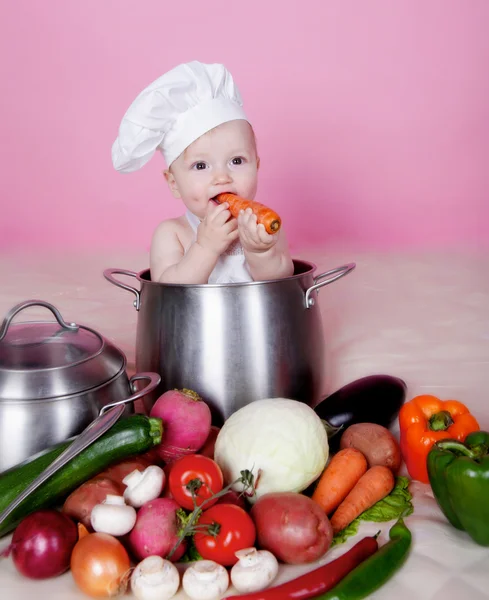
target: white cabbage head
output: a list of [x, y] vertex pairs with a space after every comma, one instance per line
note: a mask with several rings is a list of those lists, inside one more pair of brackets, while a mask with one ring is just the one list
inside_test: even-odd
[[[252, 402], [234, 413], [226, 420], [216, 439], [214, 458], [221, 468], [226, 482], [230, 483], [239, 479], [241, 470], [248, 470], [253, 473], [256, 484], [256, 495], [249, 500], [254, 501], [267, 492], [301, 492], [320, 476], [326, 465], [329, 454], [328, 437], [323, 423], [311, 407], [301, 402], [283, 398], [271, 398]], [[240, 483], [233, 486], [236, 491], [241, 492], [244, 486]]]

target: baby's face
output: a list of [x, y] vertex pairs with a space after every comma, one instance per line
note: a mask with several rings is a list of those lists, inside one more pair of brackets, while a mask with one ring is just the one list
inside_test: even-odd
[[259, 161], [256, 152], [255, 138], [250, 124], [243, 120], [235, 120], [220, 125], [197, 139], [172, 163], [170, 171], [165, 174], [173, 195], [181, 199], [187, 208], [199, 218], [204, 218], [209, 200], [224, 192], [230, 192], [252, 200], [257, 191], [257, 174]]

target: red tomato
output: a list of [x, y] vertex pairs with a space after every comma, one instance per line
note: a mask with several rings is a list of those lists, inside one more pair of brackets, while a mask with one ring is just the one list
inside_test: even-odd
[[[222, 472], [218, 464], [210, 458], [196, 454], [192, 454], [183, 457], [174, 462], [171, 467], [168, 480], [169, 482], [169, 490], [172, 496], [180, 506], [189, 510], [193, 509], [194, 505], [191, 491], [187, 487], [192, 480], [200, 480], [201, 484], [200, 488], [196, 492], [196, 502], [198, 507], [206, 499], [222, 490], [223, 486], [223, 477]], [[213, 500], [206, 503], [205, 508], [210, 507], [218, 500]]]
[[198, 526], [208, 525], [211, 529], [207, 532], [197, 532], [194, 536], [195, 546], [202, 558], [214, 561], [224, 566], [233, 566], [238, 560], [234, 552], [254, 546], [256, 535], [256, 529], [253, 521], [249, 514], [239, 506], [232, 504], [218, 504], [203, 512], [198, 522]]

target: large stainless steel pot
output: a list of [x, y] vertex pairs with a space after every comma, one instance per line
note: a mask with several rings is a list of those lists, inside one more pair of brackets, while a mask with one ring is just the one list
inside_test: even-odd
[[[354, 270], [354, 262], [315, 276], [316, 265], [296, 259], [294, 275], [285, 279], [251, 283], [183, 285], [151, 282], [149, 269], [139, 272], [113, 268], [104, 270], [104, 277], [115, 285], [133, 293], [135, 297], [134, 305], [138, 312], [136, 351], [136, 368], [158, 372], [163, 379], [156, 393], [146, 395], [143, 402], [148, 411], [159, 393], [172, 388], [191, 388], [200, 394], [213, 409], [215, 422], [220, 422], [241, 407], [255, 400], [267, 397], [287, 397], [313, 405], [320, 399], [324, 370], [324, 345], [320, 310], [316, 302], [319, 289]], [[137, 278], [140, 290], [115, 278], [117, 274]]]
[[[73, 323], [66, 323], [57, 309], [49, 303], [39, 300], [31, 300], [13, 307], [7, 314], [0, 329], [0, 473], [44, 449], [78, 434], [98, 416], [101, 408], [124, 403], [126, 415], [134, 411], [133, 402], [154, 390], [160, 381], [160, 376], [155, 373], [138, 373], [129, 379], [126, 373], [126, 357], [119, 349], [93, 329]], [[33, 305], [45, 306], [55, 315], [57, 322], [34, 322], [12, 323], [13, 318], [21, 311]], [[148, 382], [139, 392], [136, 383], [141, 380]]]

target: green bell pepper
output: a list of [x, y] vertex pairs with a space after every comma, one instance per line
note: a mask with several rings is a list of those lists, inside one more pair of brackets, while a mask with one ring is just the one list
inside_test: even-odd
[[489, 432], [479, 431], [471, 433], [467, 436], [464, 443], [450, 439], [441, 440], [434, 444], [427, 457], [427, 466], [430, 483], [436, 500], [442, 511], [452, 525], [458, 529], [466, 531], [475, 542], [484, 546], [489, 546]]

